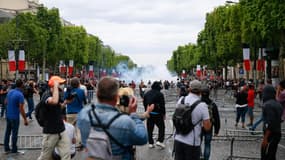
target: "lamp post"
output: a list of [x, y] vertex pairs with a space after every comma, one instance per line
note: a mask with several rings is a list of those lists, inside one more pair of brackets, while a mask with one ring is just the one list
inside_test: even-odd
[[228, 3], [226, 4], [237, 4], [238, 2], [228, 0], [224, 2]]

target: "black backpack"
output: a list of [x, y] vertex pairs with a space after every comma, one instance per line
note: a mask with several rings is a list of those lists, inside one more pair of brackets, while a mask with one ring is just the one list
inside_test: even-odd
[[38, 123], [41, 127], [44, 127], [46, 121], [46, 117], [45, 117], [47, 110], [46, 104], [45, 101], [47, 96], [50, 96], [50, 91], [46, 91], [41, 98], [38, 104], [36, 105], [35, 110], [35, 117]]
[[185, 97], [183, 97], [181, 101], [181, 104], [176, 108], [172, 118], [173, 122], [173, 126], [174, 125], [176, 129], [176, 133], [184, 135], [190, 133], [194, 128], [200, 121], [199, 121], [195, 124], [192, 123], [192, 112], [199, 103], [201, 103], [201, 100], [198, 100], [195, 102], [190, 106], [185, 105], [184, 103]]

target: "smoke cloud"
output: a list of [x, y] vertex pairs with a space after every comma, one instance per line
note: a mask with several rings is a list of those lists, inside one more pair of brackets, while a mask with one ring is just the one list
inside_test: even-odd
[[116, 67], [116, 71], [119, 72], [120, 78], [120, 80], [124, 80], [128, 83], [132, 81], [132, 80], [138, 83], [142, 80], [147, 83], [150, 79], [151, 82], [156, 81], [162, 80], [162, 81], [166, 80], [171, 81], [175, 81], [177, 77], [176, 75], [170, 73], [164, 65], [156, 67], [150, 65], [141, 67], [135, 68], [129, 70], [126, 64], [122, 63], [121, 63]]

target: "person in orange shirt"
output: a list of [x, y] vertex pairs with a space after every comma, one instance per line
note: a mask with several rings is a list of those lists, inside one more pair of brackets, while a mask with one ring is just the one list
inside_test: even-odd
[[248, 113], [250, 120], [250, 124], [249, 122], [248, 126], [252, 126], [253, 125], [254, 113], [253, 115], [254, 103], [255, 95], [254, 86], [253, 84], [249, 84], [249, 86], [247, 87], [249, 87], [247, 99], [248, 105]]

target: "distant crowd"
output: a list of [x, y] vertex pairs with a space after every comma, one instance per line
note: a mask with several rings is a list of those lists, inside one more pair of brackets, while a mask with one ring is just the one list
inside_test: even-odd
[[[176, 83], [172, 81], [149, 81], [145, 84], [143, 80], [137, 85], [134, 81], [127, 83], [123, 80], [118, 80], [112, 77], [103, 77], [99, 81], [93, 80], [85, 81], [76, 77], [67, 80], [57, 76], [53, 76], [46, 82], [24, 81], [20, 79], [13, 81], [2, 80], [0, 87], [0, 94], [1, 116], [6, 118], [6, 127], [4, 141], [4, 154], [19, 153], [17, 146], [17, 138], [21, 115], [24, 125], [31, 123], [28, 119], [36, 119], [42, 128], [43, 136], [41, 153], [37, 160], [58, 159], [68, 160], [73, 158], [77, 152], [81, 152], [81, 159], [91, 160], [96, 159], [135, 159], [136, 146], [148, 144], [149, 149], [157, 147], [165, 149], [165, 139], [166, 101], [162, 89], [167, 90], [175, 88], [179, 97], [177, 103], [175, 111], [172, 118], [175, 129], [173, 150], [175, 160], [198, 160], [202, 156], [206, 160], [210, 159], [212, 137], [218, 135], [221, 127], [220, 118], [218, 107], [215, 103], [218, 88], [225, 88], [225, 94], [230, 91], [236, 99], [236, 128], [241, 118], [241, 127], [254, 131], [259, 123], [263, 122], [264, 137], [261, 146], [261, 160], [274, 160], [281, 136], [281, 124], [285, 117], [285, 80], [281, 81], [277, 87], [273, 87], [270, 81], [260, 81], [256, 90], [253, 82], [242, 79], [238, 82], [230, 81], [208, 81], [177, 79]], [[259, 104], [262, 108], [262, 113], [256, 122], [253, 115], [255, 103], [254, 98], [259, 95]], [[137, 114], [137, 98], [134, 91], [138, 87], [140, 97], [143, 101], [144, 113]], [[158, 129], [158, 138], [153, 140], [153, 132], [156, 125]], [[35, 105], [34, 100], [34, 94], [40, 95], [40, 102]], [[245, 125], [246, 114], [249, 114], [249, 122]], [[202, 140], [205, 146], [202, 152], [201, 148]], [[95, 104], [93, 98], [95, 93], [97, 100]], [[25, 111], [25, 100], [28, 107]], [[10, 139], [12, 142], [10, 147]]]

